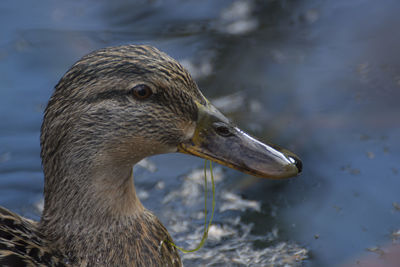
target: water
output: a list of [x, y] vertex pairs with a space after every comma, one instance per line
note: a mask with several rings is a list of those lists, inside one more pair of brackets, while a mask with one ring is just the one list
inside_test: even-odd
[[[236, 259], [230, 264], [261, 266], [277, 255], [292, 256], [299, 251], [310, 257], [302, 263], [311, 266], [331, 266], [356, 261], [368, 248], [389, 246], [400, 228], [400, 212], [396, 206], [400, 201], [400, 61], [399, 2], [394, 0], [318, 1], [179, 1], [87, 1], [80, 1], [2, 2], [0, 10], [0, 205], [34, 219], [39, 219], [43, 182], [39, 154], [39, 131], [44, 107], [57, 81], [78, 58], [97, 48], [128, 43], [145, 43], [155, 45], [183, 63], [193, 74], [205, 95], [217, 104], [239, 125], [262, 139], [277, 143], [296, 152], [303, 159], [304, 171], [300, 177], [284, 181], [261, 180], [222, 167], [217, 187], [218, 197], [214, 234], [198, 254], [184, 255], [185, 266], [214, 263], [216, 267], [225, 260]], [[202, 225], [202, 193], [200, 185], [187, 177], [203, 165], [202, 160], [182, 155], [162, 155], [149, 159], [156, 169], [136, 167], [136, 183], [145, 206], [156, 212], [179, 244], [186, 245], [195, 244]], [[243, 202], [247, 208], [226, 211], [220, 208], [230, 203], [237, 207]], [[170, 194], [190, 187], [188, 195]], [[231, 192], [236, 198], [223, 198]], [[277, 259], [274, 264], [284, 264]]]

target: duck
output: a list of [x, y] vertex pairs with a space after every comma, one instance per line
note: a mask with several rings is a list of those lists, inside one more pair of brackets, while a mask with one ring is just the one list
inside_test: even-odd
[[207, 159], [254, 176], [276, 179], [298, 176], [302, 169], [302, 162], [294, 153], [274, 145], [265, 144], [241, 130], [207, 100], [187, 70], [165, 53], [150, 45], [123, 45], [96, 50], [83, 57], [70, 68], [57, 84], [44, 112], [40, 138], [42, 164], [44, 175], [44, 207], [40, 221], [32, 221], [0, 206], [0, 266], [183, 266], [177, 248], [171, 245], [173, 239], [158, 218], [143, 206], [136, 193], [133, 176], [133, 166], [146, 157], [158, 154], [179, 152]]

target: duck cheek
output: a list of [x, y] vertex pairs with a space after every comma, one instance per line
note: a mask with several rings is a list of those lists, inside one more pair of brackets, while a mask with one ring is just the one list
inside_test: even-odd
[[[158, 131], [158, 135], [153, 139], [154, 143], [157, 143], [157, 147], [161, 147], [162, 151], [158, 152], [159, 154], [166, 153], [173, 153], [178, 151], [178, 147], [182, 142], [186, 142], [192, 139], [194, 135], [196, 128], [196, 122], [190, 121], [191, 122], [185, 121], [179, 121], [179, 122], [168, 125], [168, 128], [164, 125], [159, 127], [160, 131]], [[151, 147], [155, 147], [154, 145]]]
[[106, 157], [105, 161], [116, 162], [129, 165], [137, 162], [146, 157], [158, 154], [172, 153], [177, 151], [177, 146], [175, 143], [171, 144], [164, 143], [162, 141], [139, 136], [136, 136], [120, 140], [117, 142], [110, 142], [104, 146], [99, 155], [102, 155], [102, 157]]
[[182, 134], [183, 138], [181, 139], [179, 143], [181, 143], [189, 140], [193, 138], [195, 131], [197, 126], [195, 122], [192, 122], [182, 125]]

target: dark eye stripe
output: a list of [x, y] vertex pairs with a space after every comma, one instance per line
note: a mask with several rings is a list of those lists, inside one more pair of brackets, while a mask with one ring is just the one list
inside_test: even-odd
[[84, 102], [93, 103], [99, 102], [107, 99], [118, 98], [120, 99], [129, 95], [130, 94], [130, 90], [107, 90], [109, 91], [102, 92], [97, 94], [93, 96], [91, 96], [85, 99], [83, 99]]

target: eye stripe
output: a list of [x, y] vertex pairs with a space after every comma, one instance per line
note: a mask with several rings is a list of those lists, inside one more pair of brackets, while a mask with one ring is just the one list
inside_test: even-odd
[[137, 86], [144, 86], [148, 87], [151, 93], [146, 97], [145, 98], [146, 98], [153, 94], [153, 93], [149, 87], [145, 85], [141, 84], [141, 85], [136, 86], [132, 89], [126, 90], [116, 90], [118, 89], [113, 90], [109, 90], [107, 91], [101, 92], [93, 96], [90, 96], [86, 98], [81, 100], [82, 102], [93, 103], [94, 103], [109, 99], [120, 99], [129, 96], [133, 94], [135, 98], [140, 99], [138, 100], [144, 99], [144, 98], [140, 98], [141, 96], [134, 95], [134, 89], [141, 89]]
[[97, 94], [93, 96], [91, 96], [85, 99], [83, 99], [84, 102], [93, 103], [99, 102], [107, 99], [118, 98], [120, 98], [125, 97], [129, 95], [131, 91], [129, 90], [107, 90], [109, 91], [102, 92]]

